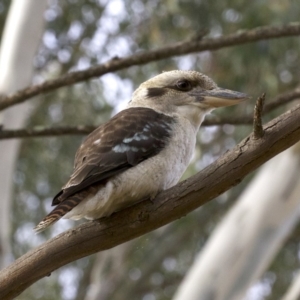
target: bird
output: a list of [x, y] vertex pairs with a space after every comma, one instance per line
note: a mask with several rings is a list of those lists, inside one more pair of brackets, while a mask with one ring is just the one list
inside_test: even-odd
[[250, 97], [244, 93], [221, 88], [208, 76], [195, 71], [172, 70], [160, 74], [142, 83], [134, 92], [126, 108], [115, 115], [106, 123], [100, 126], [88, 135], [77, 151], [75, 157], [74, 169], [69, 180], [54, 198], [52, 204], [55, 208], [33, 229], [38, 233], [42, 231], [63, 217], [76, 220], [83, 218], [93, 220], [109, 216], [113, 213], [147, 198], [153, 200], [160, 191], [165, 190], [177, 184], [190, 162], [196, 145], [196, 135], [205, 116], [215, 108], [229, 106], [237, 104]]

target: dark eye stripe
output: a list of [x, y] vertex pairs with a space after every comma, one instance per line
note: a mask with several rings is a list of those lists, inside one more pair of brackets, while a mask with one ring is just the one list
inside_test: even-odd
[[148, 88], [147, 91], [147, 97], [151, 98], [153, 97], [157, 97], [165, 95], [167, 92], [168, 91], [164, 88]]

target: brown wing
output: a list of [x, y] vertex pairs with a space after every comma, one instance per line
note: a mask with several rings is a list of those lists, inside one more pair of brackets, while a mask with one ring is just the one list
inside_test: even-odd
[[57, 205], [69, 197], [91, 185], [103, 182], [109, 178], [134, 166], [146, 159], [159, 153], [165, 146], [171, 134], [171, 126], [175, 119], [147, 108], [141, 108], [137, 107], [124, 110], [115, 116], [107, 123], [99, 127], [88, 136], [82, 145], [77, 151], [75, 159], [75, 169], [69, 181], [57, 195], [53, 199], [52, 205]]

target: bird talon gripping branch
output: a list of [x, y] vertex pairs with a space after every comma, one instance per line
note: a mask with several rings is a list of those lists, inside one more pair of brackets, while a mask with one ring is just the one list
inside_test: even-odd
[[56, 206], [35, 228], [35, 232], [40, 232], [58, 220], [62, 217], [76, 220], [81, 218], [94, 219], [110, 215], [114, 212], [129, 206], [143, 198], [148, 198], [160, 191], [171, 187], [177, 183], [188, 166], [193, 153], [196, 141], [196, 134], [206, 114], [218, 107], [234, 105], [249, 97], [245, 94], [220, 88], [207, 76], [195, 71], [181, 71], [177, 70], [163, 73], [141, 84], [135, 92], [126, 109], [117, 114], [105, 124], [100, 126], [88, 136], [76, 153], [74, 170], [68, 182], [54, 198], [52, 204]]

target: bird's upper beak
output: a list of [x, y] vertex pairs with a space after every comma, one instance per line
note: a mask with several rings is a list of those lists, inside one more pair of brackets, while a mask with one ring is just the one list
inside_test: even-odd
[[210, 106], [215, 108], [219, 107], [228, 106], [234, 105], [240, 103], [240, 102], [250, 98], [248, 95], [243, 93], [217, 87], [217, 88], [210, 90], [206, 90], [201, 92], [201, 103], [204, 103]]

